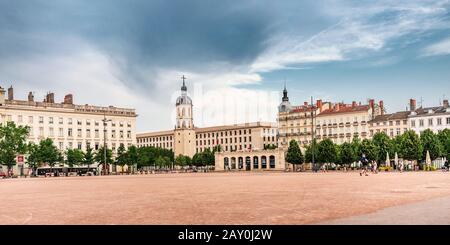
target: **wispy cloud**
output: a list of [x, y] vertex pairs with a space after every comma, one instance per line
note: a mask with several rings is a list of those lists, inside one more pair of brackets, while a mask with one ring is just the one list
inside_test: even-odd
[[291, 65], [299, 64], [325, 62], [340, 61], [364, 57], [372, 52], [381, 51], [386, 48], [389, 41], [411, 34], [418, 35], [436, 29], [450, 29], [450, 22], [444, 18], [448, 13], [449, 1], [403, 1], [389, 2], [385, 1], [373, 2], [348, 6], [339, 1], [323, 10], [325, 14], [338, 20], [339, 22], [306, 39], [300, 35], [292, 34], [274, 38], [270, 42], [269, 48], [258, 57], [251, 67], [252, 72], [266, 72], [279, 69], [283, 69]]
[[448, 38], [441, 41], [430, 45], [424, 48], [422, 52], [422, 56], [430, 56], [445, 55], [449, 55], [450, 53], [450, 38]]

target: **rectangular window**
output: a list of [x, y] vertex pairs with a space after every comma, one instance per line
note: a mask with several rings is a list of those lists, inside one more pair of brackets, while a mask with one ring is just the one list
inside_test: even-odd
[[82, 137], [82, 129], [77, 129], [77, 137]]
[[80, 150], [82, 150], [82, 142], [78, 142], [77, 144], [77, 148]]
[[437, 121], [437, 125], [442, 125], [442, 118], [438, 118]]
[[124, 134], [123, 130], [120, 130], [119, 133], [120, 138], [124, 138]]
[[68, 125], [72, 125], [72, 118], [69, 118], [68, 121]]
[[42, 124], [44, 123], [44, 118], [45, 117], [41, 116], [39, 118], [39, 123]]
[[411, 120], [411, 127], [415, 127], [415, 120]]
[[63, 150], [63, 142], [59, 142], [59, 149], [62, 150]]
[[450, 117], [447, 117], [446, 119], [447, 125], [450, 125]]
[[59, 117], [59, 124], [63, 124], [63, 118], [61, 117]]
[[44, 136], [44, 129], [45, 128], [41, 127], [39, 129], [39, 136], [42, 137]]
[[72, 130], [70, 127], [68, 130], [68, 137], [72, 137], [73, 135]]
[[81, 120], [77, 120], [77, 125], [81, 126], [82, 125], [82, 121]]
[[91, 125], [91, 123], [89, 119], [86, 120], [86, 125], [89, 126]]
[[428, 121], [428, 125], [431, 126], [433, 126], [433, 120], [431, 117]]
[[59, 132], [58, 136], [60, 137], [64, 137], [63, 128], [59, 128]]
[[49, 128], [49, 137], [53, 137], [54, 135], [54, 130], [51, 126], [51, 128]]
[[33, 116], [29, 116], [28, 118], [28, 122], [31, 123], [33, 123]]
[[49, 124], [53, 124], [53, 117], [49, 117]]
[[86, 131], [86, 136], [87, 138], [91, 137], [91, 131], [92, 130], [88, 129]]
[[33, 136], [34, 135], [33, 132], [33, 127], [29, 127], [29, 136]]
[[424, 121], [425, 120], [421, 119], [419, 121], [419, 126], [422, 127], [424, 126]]
[[131, 139], [131, 131], [127, 131], [127, 138], [130, 139]]
[[114, 138], [116, 137], [116, 130], [112, 130], [111, 132], [112, 136], [111, 134], [112, 138]]
[[24, 116], [20, 115], [18, 117], [18, 123], [22, 123], [23, 121], [23, 117]]
[[95, 129], [95, 138], [99, 138], [99, 130], [97, 129]]

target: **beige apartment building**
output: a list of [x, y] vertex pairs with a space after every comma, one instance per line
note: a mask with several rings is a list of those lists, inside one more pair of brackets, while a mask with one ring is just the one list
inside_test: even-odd
[[300, 106], [292, 106], [289, 101], [286, 88], [283, 91], [283, 96], [282, 101], [279, 107], [278, 119], [279, 131], [279, 145], [283, 148], [287, 148], [290, 141], [295, 139], [302, 148], [310, 144], [314, 133], [314, 138], [319, 141], [327, 138], [331, 139], [334, 143], [340, 144], [346, 142], [350, 142], [355, 135], [362, 139], [369, 138], [369, 126], [368, 122], [378, 115], [384, 114], [384, 106], [382, 100], [377, 105], [372, 98], [366, 106], [355, 102], [351, 104], [323, 102], [322, 100], [317, 100], [315, 105], [308, 104], [307, 102]]
[[370, 99], [368, 104], [364, 105], [353, 101], [352, 104], [336, 103], [331, 108], [324, 110], [319, 114], [317, 115], [316, 122], [316, 139], [320, 141], [327, 138], [331, 139], [334, 143], [339, 144], [346, 142], [351, 142], [354, 137], [358, 137], [362, 140], [370, 137], [369, 130], [369, 124], [368, 122], [377, 116], [384, 114], [384, 108], [383, 101], [380, 101], [379, 104], [375, 104], [374, 100]]
[[[66, 95], [62, 103], [55, 102], [53, 93], [48, 93], [42, 102], [35, 101], [33, 93], [29, 92], [27, 100], [18, 100], [14, 98], [14, 91], [12, 87], [8, 89], [6, 97], [4, 89], [0, 87], [0, 123], [12, 121], [19, 125], [30, 127], [28, 141], [38, 143], [41, 139], [49, 138], [53, 140], [55, 145], [62, 151], [71, 148], [77, 148], [84, 151], [88, 145], [95, 150], [103, 145], [104, 139], [104, 132], [106, 133], [106, 145], [115, 152], [122, 143], [126, 148], [136, 144], [136, 119], [137, 115], [134, 109], [117, 108], [113, 106], [105, 107], [89, 105], [77, 105], [73, 103], [73, 96], [70, 94]], [[104, 130], [103, 119], [108, 119]]]
[[277, 128], [276, 124], [261, 122], [198, 128], [194, 126], [193, 117], [193, 104], [191, 99], [187, 94], [187, 88], [183, 78], [183, 84], [181, 88], [181, 94], [176, 101], [176, 124], [174, 130], [143, 133], [136, 134], [138, 147], [153, 146], [173, 150], [176, 156], [181, 155], [192, 157], [196, 153], [202, 152], [206, 149], [214, 150], [213, 148], [220, 145], [222, 151], [229, 152], [243, 152], [257, 150], [263, 150], [265, 146], [277, 144]]
[[302, 148], [311, 143], [312, 139], [313, 125], [313, 119], [324, 110], [327, 110], [331, 108], [331, 103], [327, 102], [322, 102], [322, 100], [317, 100], [316, 105], [312, 105], [307, 102], [299, 106], [292, 106], [289, 101], [287, 89], [284, 87], [282, 102], [279, 107], [278, 118], [277, 116], [279, 131], [279, 147], [283, 148], [287, 148], [291, 140], [296, 140]]

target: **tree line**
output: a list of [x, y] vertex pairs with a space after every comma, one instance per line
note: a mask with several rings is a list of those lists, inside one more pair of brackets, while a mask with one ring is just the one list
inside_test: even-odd
[[300, 165], [306, 162], [312, 162], [314, 148], [314, 159], [316, 163], [324, 164], [325, 163], [333, 163], [339, 165], [348, 165], [359, 160], [363, 153], [369, 161], [375, 161], [382, 164], [386, 159], [388, 154], [392, 159], [396, 152], [400, 158], [411, 161], [420, 161], [425, 160], [428, 151], [432, 160], [442, 157], [450, 158], [450, 129], [445, 129], [436, 134], [431, 129], [425, 129], [419, 136], [411, 129], [392, 139], [383, 132], [376, 133], [371, 139], [365, 139], [361, 141], [358, 137], [354, 137], [351, 143], [346, 142], [339, 145], [334, 143], [329, 139], [325, 139], [319, 142], [315, 141], [306, 147], [304, 154], [302, 152], [297, 142], [293, 140], [289, 143], [289, 147], [286, 156], [286, 162], [296, 165]]
[[[13, 122], [7, 122], [6, 125], [0, 125], [0, 164], [6, 166], [9, 172], [12, 167], [16, 164], [16, 156], [22, 154], [27, 154], [27, 163], [32, 169], [34, 174], [38, 167], [46, 165], [52, 168], [59, 163], [65, 163], [70, 167], [84, 165], [90, 166], [97, 163], [99, 165], [105, 162], [105, 150], [102, 146], [97, 150], [87, 147], [84, 151], [79, 149], [67, 149], [61, 152], [54, 144], [51, 138], [41, 140], [38, 144], [31, 142], [26, 144], [29, 130], [28, 126], [18, 126]], [[136, 166], [139, 170], [146, 167], [163, 168], [172, 168], [176, 166], [184, 167], [189, 166], [195, 166], [199, 167], [203, 166], [213, 166], [215, 163], [214, 153], [222, 150], [220, 145], [214, 147], [212, 150], [208, 149], [202, 152], [197, 153], [191, 158], [187, 156], [180, 155], [175, 158], [172, 150], [154, 147], [142, 147], [130, 146], [127, 150], [122, 143], [117, 150], [117, 154], [113, 157], [112, 149], [106, 148], [106, 163], [112, 165], [121, 166], [122, 172], [125, 165], [130, 166]]]

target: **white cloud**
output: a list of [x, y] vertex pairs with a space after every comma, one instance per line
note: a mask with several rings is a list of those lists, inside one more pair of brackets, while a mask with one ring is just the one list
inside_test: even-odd
[[[371, 52], [383, 50], [391, 40], [410, 34], [418, 34], [437, 29], [449, 29], [450, 23], [443, 18], [448, 12], [448, 1], [414, 1], [402, 2], [382, 1], [365, 3], [354, 6], [347, 6], [340, 1], [333, 4], [327, 4], [323, 11], [325, 16], [338, 20], [338, 22], [311, 37], [306, 39], [300, 35], [290, 34], [275, 38], [269, 42], [269, 47], [251, 66], [251, 72], [266, 72], [285, 68], [290, 65], [323, 62], [339, 61], [358, 58], [366, 55]], [[302, 23], [298, 23], [300, 30]]]
[[445, 55], [449, 55], [450, 53], [450, 38], [445, 39], [437, 43], [430, 45], [423, 49], [422, 54], [422, 56], [428, 56]]

